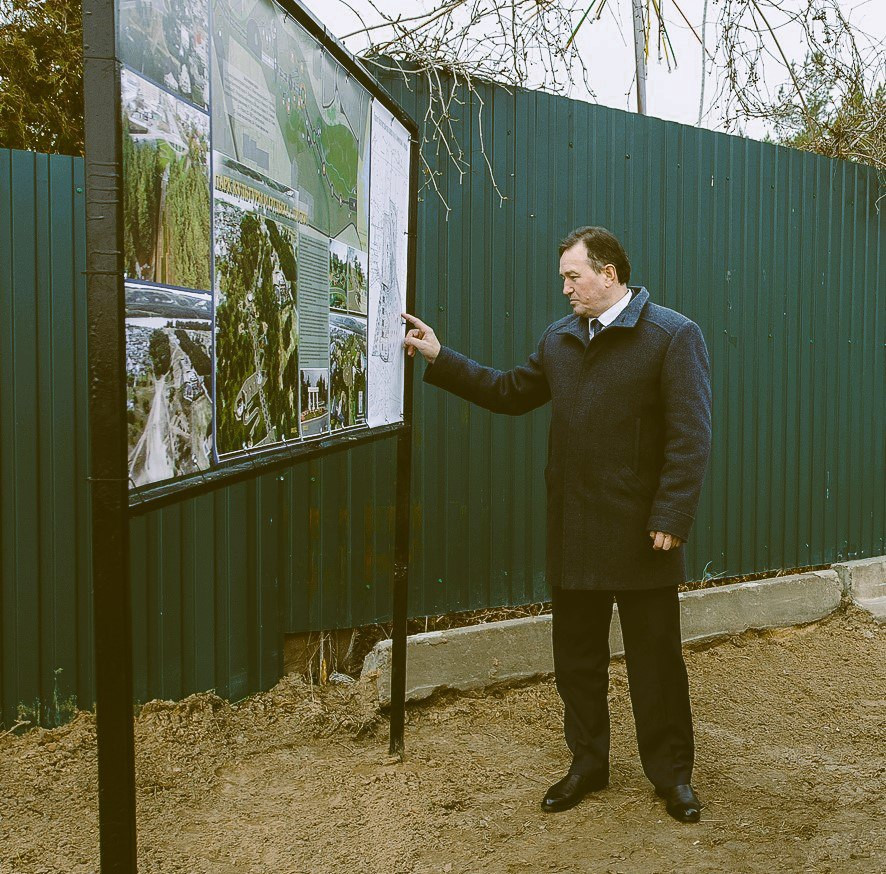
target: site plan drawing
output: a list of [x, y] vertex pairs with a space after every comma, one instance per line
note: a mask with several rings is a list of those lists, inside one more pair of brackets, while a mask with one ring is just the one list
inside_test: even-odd
[[368, 405], [367, 424], [371, 427], [403, 421], [403, 383], [404, 361], [402, 346], [403, 329], [400, 315], [406, 307], [409, 199], [409, 168], [410, 140], [408, 130], [376, 100], [372, 112], [372, 177], [370, 211], [371, 218], [369, 264], [369, 325]]

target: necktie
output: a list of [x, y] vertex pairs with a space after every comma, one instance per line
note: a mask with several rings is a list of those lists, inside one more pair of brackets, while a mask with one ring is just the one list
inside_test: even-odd
[[597, 318], [593, 318], [589, 324], [589, 338], [593, 339], [596, 334], [600, 332], [603, 328], [602, 324]]

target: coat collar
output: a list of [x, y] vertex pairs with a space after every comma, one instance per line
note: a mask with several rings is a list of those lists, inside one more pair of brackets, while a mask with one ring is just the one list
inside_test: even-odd
[[[632, 297], [626, 307], [612, 323], [605, 330], [618, 327], [627, 328], [635, 327], [645, 305], [649, 298], [649, 294], [645, 287], [639, 286], [631, 286]], [[588, 343], [588, 332], [587, 319], [573, 314], [565, 319], [561, 325], [556, 329], [554, 333], [567, 333], [575, 336], [584, 343]]]

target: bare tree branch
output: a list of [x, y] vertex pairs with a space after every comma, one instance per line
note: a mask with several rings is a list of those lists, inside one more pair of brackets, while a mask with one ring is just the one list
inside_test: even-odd
[[[838, 7], [840, 0], [715, 0], [719, 6], [717, 48], [710, 51], [677, 0], [670, 2], [702, 47], [702, 88], [699, 107], [699, 124], [704, 116], [704, 83], [710, 74], [715, 97], [710, 107], [722, 112], [728, 130], [739, 130], [751, 119], [765, 122], [781, 142], [886, 168], [883, 126], [884, 47], [849, 24]], [[402, 16], [385, 13], [377, 0], [363, 0], [373, 8], [375, 19], [343, 38], [362, 38], [369, 43], [362, 53], [365, 61], [418, 76], [428, 86], [430, 101], [422, 122], [424, 182], [446, 202], [439, 185], [441, 160], [449, 161], [463, 179], [471, 164], [456, 135], [460, 112], [470, 103], [475, 114], [483, 161], [501, 202], [506, 198], [498, 186], [486, 148], [482, 115], [485, 106], [474, 84], [486, 80], [507, 86], [533, 87], [571, 97], [578, 88], [592, 100], [595, 96], [585, 59], [577, 44], [578, 32], [596, 22], [608, 7], [631, 0], [439, 0], [429, 11]], [[654, 38], [659, 58], [670, 70], [678, 63], [665, 21], [667, 0], [645, 0], [643, 8], [645, 57]], [[800, 46], [805, 65], [792, 63], [786, 49]], [[349, 8], [358, 0], [339, 0]], [[460, 92], [472, 95], [471, 99], [459, 99]]]

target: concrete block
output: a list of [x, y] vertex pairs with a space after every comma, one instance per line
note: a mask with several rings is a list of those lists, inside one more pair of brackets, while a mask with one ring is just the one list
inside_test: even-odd
[[[499, 682], [518, 680], [551, 673], [553, 669], [551, 646], [550, 615], [495, 622], [413, 635], [407, 640], [407, 700], [421, 700], [442, 689], [472, 690]], [[390, 677], [392, 642], [388, 639], [376, 645], [365, 659], [362, 676], [375, 673], [379, 699], [382, 704], [390, 703]]]
[[763, 629], [803, 624], [821, 619], [840, 606], [842, 588], [836, 572], [828, 570], [751, 581], [707, 589], [681, 593], [681, 629], [684, 643], [705, 640], [753, 629]]
[[886, 624], [886, 596], [883, 597], [863, 599], [854, 602], [860, 607], [870, 613], [879, 624]]
[[833, 568], [838, 574], [842, 583], [844, 592], [857, 601], [886, 597], [886, 556], [878, 556], [870, 558], [834, 564]]
[[[472, 690], [499, 683], [547, 675], [553, 672], [551, 641], [551, 615], [544, 615], [413, 635], [407, 640], [407, 700], [419, 700], [443, 689]], [[684, 642], [705, 640], [754, 628], [767, 628], [806, 623], [823, 618], [839, 606], [842, 592], [837, 574], [831, 570], [736, 584], [681, 594], [681, 623]], [[362, 675], [375, 677], [380, 703], [390, 703], [391, 640], [379, 643], [367, 656]], [[624, 653], [616, 607], [610, 631], [610, 650], [614, 658]]]

